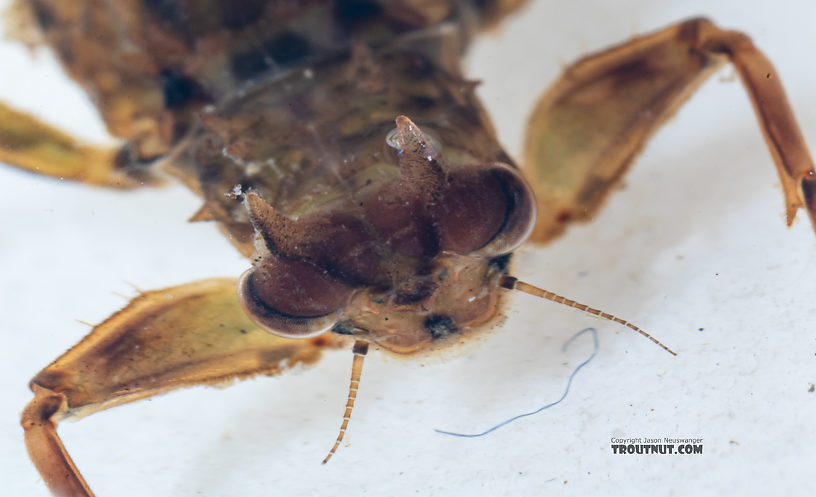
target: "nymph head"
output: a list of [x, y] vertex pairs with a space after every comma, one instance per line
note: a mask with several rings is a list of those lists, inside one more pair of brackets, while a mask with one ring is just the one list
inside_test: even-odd
[[330, 331], [355, 335], [394, 351], [408, 353], [457, 337], [489, 323], [499, 312], [499, 288], [506, 271], [508, 255], [527, 238], [535, 222], [535, 201], [532, 191], [516, 169], [504, 163], [456, 164], [446, 161], [441, 148], [406, 117], [400, 116], [390, 140], [399, 172], [394, 178], [362, 187], [354, 195], [296, 217], [284, 216], [257, 194], [249, 191], [244, 201], [257, 237], [253, 267], [239, 281], [239, 295], [246, 312], [258, 325], [272, 333], [288, 337], [307, 337]]

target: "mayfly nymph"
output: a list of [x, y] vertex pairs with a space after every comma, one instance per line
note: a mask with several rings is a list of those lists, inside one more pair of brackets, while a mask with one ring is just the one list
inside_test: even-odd
[[744, 34], [720, 29], [706, 19], [691, 19], [573, 63], [540, 100], [530, 122], [522, 168], [504, 151], [475, 92], [476, 83], [464, 77], [459, 62], [470, 41], [525, 3], [519, 0], [418, 2], [401, 0], [312, 2], [263, 1], [214, 2], [206, 8], [179, 1], [19, 1], [14, 6], [23, 40], [51, 47], [69, 75], [87, 91], [112, 134], [125, 143], [115, 149], [88, 145], [19, 111], [0, 105], [0, 160], [21, 169], [110, 188], [143, 188], [177, 179], [204, 199], [191, 221], [213, 221], [250, 264], [240, 279], [212, 279], [142, 293], [38, 374], [30, 383], [35, 395], [22, 418], [28, 452], [52, 492], [73, 497], [93, 495], [56, 433], [57, 422], [185, 386], [221, 383], [316, 362], [325, 348], [351, 348], [354, 354], [351, 383], [340, 435], [324, 462], [335, 452], [346, 430], [369, 346], [404, 356], [454, 346], [486, 329], [501, 315], [503, 298], [513, 289], [554, 301], [633, 329], [673, 352], [630, 322], [514, 278], [509, 265], [512, 252], [529, 239], [543, 244], [563, 233], [572, 222], [592, 219], [650, 136], [706, 77], [729, 61], [735, 65], [754, 104], [782, 182], [789, 224], [800, 207], [816, 218], [816, 172], [773, 67]]

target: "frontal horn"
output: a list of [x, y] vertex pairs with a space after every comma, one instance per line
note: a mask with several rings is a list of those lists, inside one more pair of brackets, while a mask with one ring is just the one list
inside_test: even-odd
[[277, 255], [292, 257], [301, 255], [298, 248], [309, 236], [309, 230], [296, 221], [281, 214], [273, 207], [265, 201], [255, 192], [249, 192], [245, 198], [245, 205], [249, 214], [250, 221], [255, 229], [262, 237], [269, 251]]
[[414, 122], [402, 114], [396, 118], [396, 140], [399, 150], [399, 161], [400, 169], [404, 178], [409, 180], [413, 183], [425, 187], [438, 187], [441, 183], [443, 172], [439, 159], [439, 152], [431, 141]]

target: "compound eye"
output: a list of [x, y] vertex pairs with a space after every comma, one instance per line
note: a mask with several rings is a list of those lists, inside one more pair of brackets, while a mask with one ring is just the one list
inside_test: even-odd
[[330, 277], [325, 271], [307, 262], [293, 260], [279, 260], [273, 257], [268, 257], [259, 264], [245, 272], [238, 281], [238, 294], [240, 302], [252, 321], [262, 328], [278, 336], [289, 338], [307, 338], [319, 335], [329, 330], [338, 320], [354, 290]]
[[534, 193], [519, 172], [507, 164], [497, 163], [488, 167], [456, 169], [449, 174], [448, 182], [439, 202], [432, 209], [440, 239], [441, 249], [457, 253], [493, 257], [511, 252], [525, 241], [533, 229], [536, 214]]

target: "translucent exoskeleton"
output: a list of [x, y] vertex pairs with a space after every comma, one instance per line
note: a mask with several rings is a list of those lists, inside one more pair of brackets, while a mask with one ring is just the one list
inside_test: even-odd
[[[587, 324], [566, 310], [517, 297], [511, 303], [508, 322], [480, 348], [478, 365], [468, 356], [419, 368], [414, 360], [381, 364], [381, 355], [370, 354], [349, 440], [353, 446], [325, 468], [316, 464], [335, 431], [348, 380], [349, 353], [333, 353], [307, 374], [247, 382], [224, 391], [192, 390], [106, 411], [75, 425], [60, 425], [60, 434], [94, 490], [100, 495], [146, 493], [225, 495], [279, 492], [296, 493], [366, 488], [372, 493], [393, 484], [421, 490], [438, 480], [446, 492], [495, 485], [497, 490], [558, 484], [610, 487], [592, 478], [604, 470], [631, 474], [643, 461], [613, 461], [608, 449], [610, 435], [705, 436], [707, 449], [752, 462], [751, 449], [773, 438], [742, 427], [733, 435], [716, 427], [733, 413], [746, 426], [757, 421], [739, 411], [762, 412], [772, 401], [779, 426], [773, 447], [796, 447], [797, 438], [784, 438], [807, 412], [806, 405], [783, 417], [776, 411], [783, 397], [807, 399], [807, 375], [793, 352], [759, 353], [773, 341], [787, 343], [789, 348], [807, 350], [807, 323], [797, 313], [810, 309], [801, 280], [807, 273], [813, 236], [803, 218], [789, 232], [780, 218], [779, 190], [747, 103], [741, 117], [723, 124], [719, 107], [746, 103], [740, 84], [718, 82], [716, 76], [702, 91], [717, 91], [717, 97], [696, 96], [652, 143], [627, 177], [627, 191], [614, 195], [595, 223], [575, 228], [545, 251], [529, 249], [517, 256], [514, 274], [624, 315], [655, 333], [682, 353], [675, 361], [608, 323], [589, 321], [615, 337], [601, 335], [607, 358], [595, 364], [591, 387], [572, 398], [575, 410], [550, 411], [558, 418], [512, 429], [488, 449], [434, 436], [431, 427], [471, 429], [538, 403], [540, 396], [559, 391], [571, 367], [586, 356], [586, 349], [563, 357], [558, 345]], [[173, 217], [163, 199], [185, 195], [178, 190], [110, 194], [63, 183], [52, 187], [65, 192], [62, 203], [38, 189], [46, 180], [31, 178], [8, 213], [53, 209], [58, 213], [75, 196], [93, 196], [95, 216], [108, 220], [98, 225], [97, 239], [120, 223], [131, 227], [103, 242], [67, 225], [70, 216], [57, 228], [38, 218], [27, 251], [46, 244], [15, 288], [35, 288], [37, 307], [10, 332], [37, 341], [31, 322], [48, 308], [68, 307], [47, 340], [38, 340], [38, 359], [14, 376], [28, 377], [86, 332], [77, 324], [74, 337], [64, 337], [71, 317], [100, 323], [121, 301], [105, 300], [108, 288], [128, 292], [124, 279], [145, 288], [160, 288], [212, 275], [237, 275], [247, 264], [236, 255], [203, 224], [184, 225], [179, 221], [198, 207], [192, 204]], [[785, 81], [806, 136], [812, 114], [799, 109], [796, 70], [781, 66], [793, 40], [777, 56], [762, 30], [771, 20], [756, 25], [700, 8], [652, 19], [636, 13], [598, 43], [588, 34], [579, 35], [591, 53], [627, 37], [630, 31], [646, 32], [694, 12], [709, 14], [723, 25], [744, 29], [771, 56]], [[503, 127], [521, 127], [527, 110], [558, 71], [558, 55], [543, 47], [521, 59], [550, 68], [514, 92], [508, 81], [491, 87], [489, 72], [482, 92], [502, 100], [489, 108], [502, 138]], [[513, 23], [535, 14], [539, 26], [556, 13], [570, 20], [570, 11], [527, 11]], [[160, 428], [168, 421], [172, 431], [189, 430], [188, 439], [166, 443]], [[773, 234], [734, 243], [734, 222], [745, 230]], [[102, 206], [121, 198], [132, 207], [109, 218]], [[570, 468], [561, 460], [551, 474], [541, 459], [556, 451], [558, 460], [574, 456]], [[555, 27], [555, 34], [538, 34], [550, 41], [571, 36], [578, 28]], [[76, 276], [57, 276], [48, 265], [81, 266]], [[115, 273], [85, 289], [81, 274]], [[477, 48], [473, 64], [491, 53], [489, 35]], [[530, 93], [529, 102], [512, 112], [514, 94]], [[82, 254], [67, 252], [75, 235], [85, 240]], [[176, 246], [185, 231], [202, 232], [200, 239]], [[571, 61], [586, 51], [578, 44], [559, 58]], [[713, 462], [712, 455], [683, 463], [699, 469]], [[785, 377], [766, 372], [786, 359]], [[164, 268], [165, 275], [147, 276], [147, 266]], [[173, 421], [169, 412], [176, 397], [181, 415]], [[166, 216], [175, 218], [163, 234], [158, 226]], [[707, 391], [728, 391], [728, 402], [717, 398]], [[788, 460], [784, 469], [800, 476], [795, 462]], [[647, 474], [679, 478], [650, 467]], [[508, 79], [508, 68], [498, 67], [498, 79]], [[170, 453], [173, 462], [150, 466]], [[93, 434], [103, 424], [109, 423], [108, 434]], [[386, 450], [396, 462], [378, 461]], [[188, 262], [202, 250], [213, 255]], [[306, 483], [302, 490], [287, 490], [299, 481]], [[25, 485], [41, 486], [32, 474]], [[483, 475], [497, 474], [502, 486]], [[471, 473], [467, 460], [483, 469]], [[383, 463], [383, 476], [370, 468]], [[768, 193], [755, 200], [754, 188]], [[700, 121], [721, 123], [704, 129]], [[23, 297], [11, 295], [10, 308]], [[788, 284], [770, 288], [777, 278]], [[12, 412], [29, 399], [21, 397]], [[770, 218], [759, 228], [760, 216]]]

